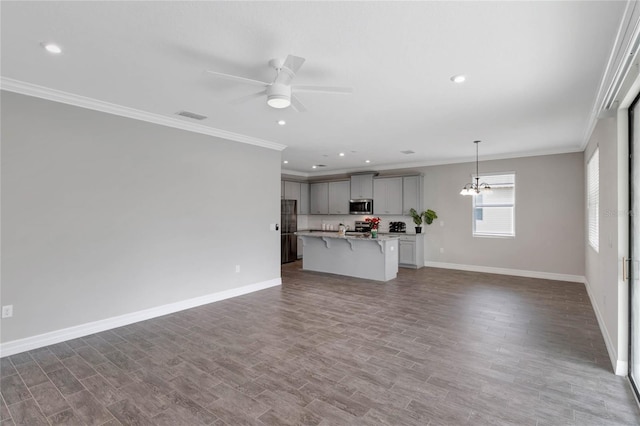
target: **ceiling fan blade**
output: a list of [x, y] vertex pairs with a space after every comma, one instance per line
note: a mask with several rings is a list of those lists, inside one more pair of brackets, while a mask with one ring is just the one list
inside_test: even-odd
[[274, 80], [274, 84], [290, 85], [291, 82], [302, 65], [306, 59], [299, 57], [297, 57], [289, 54], [285, 61], [282, 65], [278, 70], [278, 74]]
[[299, 57], [292, 55], [288, 55], [283, 65], [283, 68], [287, 68], [289, 70], [294, 74], [298, 73], [297, 72], [301, 67], [305, 61], [305, 58]]
[[306, 112], [307, 110], [305, 106], [301, 103], [299, 99], [292, 94], [290, 100], [291, 98], [291, 107], [297, 112]]
[[313, 86], [295, 85], [297, 86], [292, 86], [292, 90], [296, 92], [315, 92], [319, 93], [340, 94], [352, 94], [355, 90], [351, 87], [344, 87], [322, 86]]
[[255, 93], [241, 97], [230, 102], [231, 105], [238, 105], [248, 101], [252, 99], [263, 97], [267, 94], [266, 90], [264, 90], [257, 93]]
[[243, 83], [255, 85], [260, 86], [267, 86], [271, 83], [268, 83], [256, 80], [238, 76], [227, 74], [209, 70], [206, 70], [206, 72], [219, 77], [230, 80]]

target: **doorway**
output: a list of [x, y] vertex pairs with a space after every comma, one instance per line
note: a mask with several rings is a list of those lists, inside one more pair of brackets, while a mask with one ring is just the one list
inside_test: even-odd
[[628, 271], [629, 289], [629, 378], [637, 398], [640, 398], [639, 388], [640, 380], [640, 294], [638, 268], [634, 267], [640, 257], [640, 215], [636, 218], [634, 213], [640, 213], [640, 161], [635, 160], [636, 156], [640, 160], [640, 95], [635, 98], [628, 111], [629, 117], [629, 206], [630, 210], [629, 219], [629, 227], [630, 261], [624, 265]]

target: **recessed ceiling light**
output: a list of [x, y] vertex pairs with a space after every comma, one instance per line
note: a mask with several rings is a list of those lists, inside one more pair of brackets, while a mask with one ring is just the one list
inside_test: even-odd
[[315, 165], [313, 165], [312, 168], [315, 169], [318, 167]]
[[339, 154], [340, 157], [344, 157], [345, 155], [346, 154], [342, 152], [340, 153]]
[[463, 75], [455, 75], [451, 77], [450, 80], [456, 83], [463, 83], [466, 79], [467, 78]]
[[284, 160], [283, 162], [284, 164], [288, 164], [289, 163], [288, 160]]
[[62, 51], [62, 49], [57, 45], [53, 43], [43, 43], [45, 42], [41, 43], [42, 47], [49, 52], [55, 54], [60, 54]]
[[284, 120], [280, 120], [276, 123], [281, 126], [282, 126], [286, 125], [286, 121]]
[[365, 160], [365, 163], [369, 163], [372, 161], [368, 160]]

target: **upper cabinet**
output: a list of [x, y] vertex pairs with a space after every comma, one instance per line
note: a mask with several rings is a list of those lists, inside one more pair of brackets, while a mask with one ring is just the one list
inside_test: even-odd
[[351, 186], [350, 185], [350, 181], [340, 181], [336, 182], [330, 182], [328, 189], [328, 198], [329, 214], [349, 214], [349, 199]]
[[422, 193], [423, 181], [423, 176], [419, 175], [417, 176], [409, 176], [403, 177], [403, 199], [402, 214], [408, 216], [411, 208], [415, 209], [419, 212], [423, 211]]
[[310, 214], [309, 198], [310, 200], [309, 193], [309, 183], [300, 183], [300, 191], [299, 214], [306, 215]]
[[290, 200], [299, 200], [300, 198], [300, 183], [298, 182], [284, 181], [284, 194], [285, 194], [284, 198]]
[[363, 174], [361, 175], [355, 175], [351, 176], [350, 185], [350, 199], [373, 199], [373, 174]]
[[423, 175], [417, 175], [373, 178], [373, 174], [352, 175], [350, 180], [339, 181], [307, 183], [282, 180], [282, 198], [297, 201], [297, 213], [303, 215], [324, 215], [328, 214], [339, 215], [349, 215], [349, 199], [373, 199], [374, 215], [409, 215], [409, 211], [412, 207], [419, 211], [423, 211]]
[[309, 198], [310, 209], [309, 214], [329, 214], [328, 200], [329, 188], [327, 182], [323, 182], [321, 183], [311, 183], [309, 186], [310, 200]]
[[289, 200], [297, 200], [296, 214], [300, 214], [301, 184], [298, 182], [284, 181], [284, 199]]
[[373, 180], [373, 199], [374, 215], [402, 215], [403, 199], [403, 192], [402, 188], [403, 182], [403, 177], [395, 177], [391, 178], [378, 178]]
[[305, 183], [289, 181], [282, 181], [282, 198], [289, 200], [297, 200], [297, 205], [296, 210], [297, 214], [309, 214], [309, 184]]

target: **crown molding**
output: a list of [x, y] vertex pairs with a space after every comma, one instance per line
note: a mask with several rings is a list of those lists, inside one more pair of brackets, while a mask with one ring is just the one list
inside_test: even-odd
[[46, 87], [4, 77], [0, 77], [0, 89], [21, 94], [88, 109], [138, 120], [220, 138], [279, 151], [285, 150], [286, 145], [281, 144], [266, 140], [189, 122], [176, 118], [165, 116], [94, 99]]
[[[310, 178], [311, 177], [316, 177], [349, 174], [368, 171], [383, 171], [409, 169], [437, 166], [470, 163], [474, 163], [476, 160], [475, 156], [455, 159], [440, 159], [401, 163], [393, 163], [376, 165], [372, 162], [365, 167], [353, 168], [347, 168], [308, 173], [298, 171], [282, 169], [282, 174], [287, 174]], [[488, 155], [483, 155], [480, 159], [480, 164], [487, 161], [517, 159], [522, 158], [576, 153], [584, 152], [583, 148], [574, 146], [565, 148], [556, 148], [515, 153]]]
[[615, 39], [595, 97], [589, 119], [581, 145], [582, 150], [587, 145], [599, 118], [607, 118], [607, 116], [615, 116], [615, 112], [620, 106], [620, 97], [625, 95], [624, 91], [629, 89], [628, 84], [630, 83], [628, 78], [633, 69], [633, 65], [638, 63], [636, 55], [637, 51], [640, 46], [640, 9], [636, 0], [627, 0], [625, 10], [621, 19]]
[[299, 171], [298, 171], [286, 169], [282, 168], [284, 169], [281, 169], [281, 174], [283, 174], [301, 177], [309, 177], [310, 175], [311, 174]]

